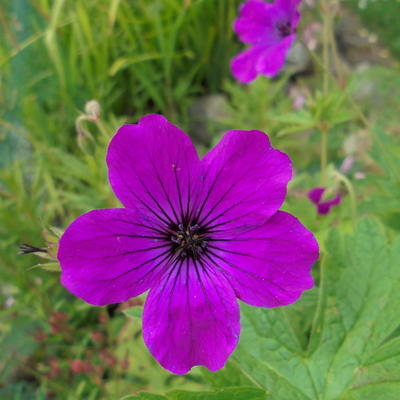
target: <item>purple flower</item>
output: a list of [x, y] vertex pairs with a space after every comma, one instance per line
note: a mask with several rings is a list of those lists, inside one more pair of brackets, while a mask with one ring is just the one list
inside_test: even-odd
[[290, 304], [297, 300], [303, 291], [314, 287], [310, 269], [318, 254], [318, 245], [312, 234], [292, 215], [278, 210], [285, 198], [287, 184], [291, 177], [291, 162], [287, 155], [271, 147], [267, 136], [259, 131], [228, 131], [218, 145], [200, 160], [188, 136], [160, 115], [147, 115], [138, 124], [122, 126], [109, 144], [107, 158], [110, 183], [116, 195], [126, 208], [93, 210], [79, 217], [69, 226], [60, 240], [58, 256], [62, 270], [62, 284], [75, 295], [94, 305], [103, 305], [125, 301], [150, 289], [144, 308], [143, 323], [144, 340], [150, 351], [162, 366], [175, 373], [184, 374], [195, 365], [203, 365], [213, 371], [221, 369], [238, 342], [240, 328], [238, 299], [255, 306], [272, 307]]
[[341, 202], [341, 196], [339, 193], [332, 199], [328, 201], [323, 201], [322, 196], [323, 198], [323, 195], [326, 190], [326, 188], [321, 187], [317, 187], [313, 189], [308, 193], [308, 198], [317, 206], [317, 210], [318, 214], [323, 215], [325, 215], [329, 213], [332, 206], [337, 205]]
[[300, 15], [297, 8], [301, 0], [276, 0], [272, 4], [259, 0], [249, 0], [240, 7], [240, 15], [234, 23], [234, 29], [242, 42], [252, 45], [250, 48], [241, 53], [232, 60], [231, 66], [232, 72], [236, 79], [244, 83], [252, 82], [259, 74], [270, 76], [275, 76], [284, 65], [286, 54], [296, 37], [296, 28], [300, 19]]

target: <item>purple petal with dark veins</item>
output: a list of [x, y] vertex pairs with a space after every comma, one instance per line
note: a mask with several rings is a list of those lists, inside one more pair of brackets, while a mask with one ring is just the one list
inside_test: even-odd
[[184, 259], [173, 268], [150, 292], [145, 303], [143, 319], [143, 334], [144, 340], [151, 353], [163, 367], [176, 374], [183, 374], [189, 371], [193, 366], [202, 365], [213, 371], [222, 368], [238, 343], [240, 330], [239, 315], [239, 309], [233, 289], [223, 275], [212, 266], [208, 267], [199, 263], [195, 265], [192, 260]]
[[297, 300], [303, 291], [313, 287], [313, 279], [311, 273], [311, 267], [318, 257], [319, 251], [318, 245], [312, 233], [305, 228], [296, 218], [287, 213], [279, 211], [264, 224], [246, 233], [239, 234], [227, 231], [215, 237], [215, 241], [210, 244], [208, 253], [219, 266], [235, 290], [237, 297], [248, 304], [256, 306], [273, 307], [290, 304]]
[[102, 305], [123, 302], [148, 290], [163, 270], [169, 255], [169, 249], [159, 232], [153, 230], [153, 228], [144, 226], [143, 222], [133, 210], [125, 209], [103, 209], [90, 211], [76, 219], [66, 230], [59, 242], [58, 258], [62, 269], [61, 281], [63, 285], [75, 295], [94, 305]]
[[187, 135], [161, 115], [152, 114], [144, 117], [136, 125], [125, 125], [121, 127], [113, 138], [108, 148], [107, 159], [110, 183], [115, 193], [125, 207], [139, 209], [160, 224], [165, 224], [175, 220], [187, 211], [190, 206], [190, 199], [199, 183], [199, 176], [198, 171], [200, 163], [194, 146]]
[[267, 135], [260, 131], [228, 131], [218, 144], [201, 161], [204, 173], [204, 191], [202, 201], [201, 216], [199, 220], [199, 226], [205, 225], [211, 229], [226, 230], [235, 228], [246, 231], [256, 225], [262, 224], [277, 211], [284, 201], [286, 193], [286, 187], [292, 175], [291, 162], [287, 155], [275, 149], [271, 146]]

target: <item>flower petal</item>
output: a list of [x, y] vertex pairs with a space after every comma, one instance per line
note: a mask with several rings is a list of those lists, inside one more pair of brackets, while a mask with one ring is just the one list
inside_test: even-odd
[[138, 209], [151, 216], [162, 225], [168, 224], [172, 221], [177, 222], [190, 206], [190, 198], [193, 193], [195, 184], [198, 179], [199, 159], [194, 146], [187, 135], [160, 115], [146, 115], [135, 125], [125, 125], [120, 128], [110, 143], [107, 156], [107, 162], [109, 170], [109, 179], [113, 190], [125, 207]]
[[63, 285], [75, 295], [94, 305], [104, 305], [125, 301], [146, 291], [157, 276], [161, 273], [170, 253], [170, 244], [160, 239], [160, 234], [138, 217], [134, 211], [126, 209], [104, 209], [90, 211], [76, 219], [67, 229], [61, 238], [59, 244], [58, 257], [62, 270], [61, 281]]
[[240, 15], [234, 23], [234, 31], [239, 37], [240, 41], [245, 43], [256, 44], [262, 43], [265, 44], [271, 44], [279, 40], [276, 30], [276, 24], [280, 17], [279, 9], [277, 9], [272, 5], [260, 0], [250, 0], [243, 4], [240, 10]]
[[261, 225], [278, 210], [285, 198], [287, 184], [291, 178], [292, 171], [290, 158], [285, 154], [271, 147], [268, 136], [260, 131], [228, 131], [216, 146], [201, 160], [204, 172], [204, 190], [202, 201], [202, 205], [197, 207], [200, 214], [198, 224], [209, 229], [238, 229], [242, 231], [253, 229], [255, 225]]
[[326, 188], [322, 187], [316, 187], [311, 190], [308, 194], [308, 198], [317, 206], [317, 210], [318, 214], [323, 215], [325, 215], [329, 213], [330, 209], [332, 206], [340, 204], [342, 197], [339, 192], [336, 196], [330, 200], [326, 201], [322, 201], [323, 196], [324, 192], [325, 194]]
[[275, 6], [279, 9], [281, 10], [281, 12], [288, 21], [292, 20], [292, 27], [296, 27], [298, 23], [300, 18], [300, 14], [298, 10], [299, 5], [301, 2], [301, 0], [276, 0]]
[[[247, 0], [240, 8], [239, 18], [246, 18], [262, 25], [266, 25], [268, 27], [272, 27], [281, 19], [285, 17], [285, 15], [282, 10], [286, 10], [286, 5], [284, 5], [285, 7], [277, 6], [277, 3], [268, 3], [262, 0]], [[297, 0], [291, 0], [294, 1], [299, 1]], [[286, 0], [279, 0], [282, 1]]]
[[308, 193], [308, 197], [311, 201], [312, 202], [317, 205], [319, 204], [322, 196], [326, 189], [322, 187], [315, 187]]
[[145, 303], [143, 319], [143, 334], [144, 340], [151, 353], [163, 367], [176, 374], [183, 374], [189, 371], [194, 365], [204, 365], [213, 372], [223, 367], [227, 359], [238, 343], [240, 329], [239, 318], [239, 308], [233, 290], [223, 275], [210, 268], [205, 268], [188, 259], [182, 259], [170, 272], [160, 284], [151, 290]]
[[295, 34], [291, 34], [280, 41], [280, 42], [273, 46], [269, 46], [267, 50], [261, 54], [257, 62], [256, 68], [258, 73], [271, 77], [275, 76], [283, 67], [286, 59], [286, 55], [292, 43], [295, 39], [296, 35]]
[[238, 80], [243, 83], [248, 83], [257, 78], [258, 72], [257, 66], [260, 58], [264, 52], [268, 51], [268, 45], [257, 45], [240, 53], [235, 57], [233, 59], [231, 63], [231, 70], [234, 77]]
[[272, 307], [290, 304], [297, 300], [303, 291], [313, 287], [313, 280], [310, 272], [313, 263], [317, 260], [319, 251], [317, 243], [312, 233], [305, 228], [296, 218], [287, 213], [279, 211], [263, 225], [247, 233], [238, 235], [225, 233], [214, 238], [207, 248], [208, 257], [214, 261], [227, 276], [239, 299], [251, 305], [257, 306]]
[[342, 196], [338, 193], [333, 199], [328, 201], [319, 203], [317, 206], [317, 208], [318, 214], [323, 215], [325, 215], [329, 213], [332, 206], [340, 204]]

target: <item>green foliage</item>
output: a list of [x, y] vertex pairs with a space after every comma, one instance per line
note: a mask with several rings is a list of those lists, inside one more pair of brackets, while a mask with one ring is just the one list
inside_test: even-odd
[[255, 388], [237, 387], [238, 388], [233, 387], [231, 388], [205, 392], [194, 392], [174, 391], [168, 393], [164, 396], [155, 395], [147, 393], [141, 393], [136, 396], [127, 396], [120, 400], [196, 400], [266, 400], [266, 394], [264, 390]]
[[374, 144], [371, 156], [376, 163], [378, 168], [368, 181], [364, 183], [364, 186], [372, 186], [374, 192], [374, 196], [370, 196], [359, 206], [362, 211], [372, 212], [381, 216], [386, 224], [396, 230], [400, 230], [400, 188], [399, 184], [400, 180], [400, 148], [397, 142], [392, 137], [385, 133], [381, 129], [377, 128], [374, 133]]
[[365, 113], [378, 122], [379, 126], [388, 131], [395, 131], [398, 124], [398, 120], [396, 111], [400, 106], [400, 76], [397, 70], [380, 67], [375, 66], [353, 75], [349, 85], [349, 89], [357, 102], [361, 105]]
[[[23, 26], [23, 32], [17, 31], [11, 23], [6, 23], [6, 30], [2, 36], [3, 50], [0, 65], [6, 71], [9, 83], [26, 78], [25, 85], [41, 89], [39, 101], [52, 109], [59, 104], [63, 107], [62, 113], [67, 113], [91, 98], [99, 99], [106, 111], [112, 107], [119, 112], [134, 110], [137, 116], [151, 109], [175, 115], [176, 110], [184, 104], [188, 96], [204, 91], [205, 86], [217, 91], [221, 86], [223, 78], [228, 72], [229, 61], [236, 47], [232, 39], [231, 21], [236, 12], [239, 1], [220, 0], [216, 3], [210, 0], [128, 1], [78, 1], [70, 2], [59, 0], [52, 2], [33, 0], [29, 1], [7, 1], [3, 12], [3, 19], [10, 21], [14, 19]], [[21, 74], [21, 70], [25, 71], [24, 62], [32, 54], [39, 51], [45, 58], [37, 61], [42, 70], [39, 76]], [[19, 48], [13, 47], [20, 37], [23, 45]], [[10, 97], [13, 88], [8, 87]], [[21, 98], [23, 93], [14, 93]]]
[[390, 0], [377, 1], [373, 0], [349, 0], [350, 5], [355, 9], [360, 16], [362, 20], [369, 29], [379, 34], [385, 45], [389, 47], [398, 58], [400, 54], [400, 32], [398, 24], [396, 22], [396, 17], [400, 11], [400, 6], [399, 2]]

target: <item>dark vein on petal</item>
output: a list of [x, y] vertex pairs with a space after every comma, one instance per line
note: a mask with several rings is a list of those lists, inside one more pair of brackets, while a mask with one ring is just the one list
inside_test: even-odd
[[[157, 218], [164, 223], [168, 225], [168, 221], [167, 221], [149, 207], [141, 198], [137, 196], [137, 194], [133, 192], [131, 187], [127, 183], [124, 187], [128, 189], [129, 193], [132, 195]], [[132, 168], [131, 161], [130, 159], [128, 164], [136, 177], [139, 180], [138, 174], [134, 168]], [[126, 179], [122, 179], [122, 176], [120, 170], [123, 170], [119, 168], [117, 169], [120, 180], [124, 182], [125, 180]]]
[[[205, 222], [210, 215], [221, 203], [233, 188], [234, 187], [237, 185], [237, 181], [233, 183], [232, 183], [230, 187], [218, 201], [214, 203], [214, 204], [210, 209], [206, 215], [204, 216], [199, 224], [204, 224], [206, 225], [210, 222]], [[211, 221], [212, 223], [212, 220]]]
[[192, 359], [193, 355], [194, 346], [193, 345], [193, 324], [191, 307], [190, 296], [190, 284], [189, 286], [190, 278], [189, 274], [190, 272], [190, 261], [187, 257], [186, 262], [186, 283], [185, 281], [186, 289], [186, 302], [188, 311], [189, 319], [189, 334], [190, 338], [189, 355], [190, 359]]
[[166, 217], [168, 221], [172, 224], [174, 223], [170, 217], [161, 206], [157, 199], [154, 197], [142, 180], [143, 179], [139, 179], [140, 182], [144, 188], [149, 197], [151, 198], [160, 210], [165, 217]]
[[[213, 261], [213, 265], [225, 276], [229, 283], [230, 279], [232, 279], [236, 281], [239, 285], [240, 287], [244, 287], [253, 291], [255, 290], [259, 293], [261, 292], [252, 285], [247, 284], [229, 271], [222, 267], [217, 263], [212, 258], [207, 255], [207, 258], [211, 261]], [[277, 296], [272, 293], [269, 289], [264, 289], [269, 292], [269, 296], [275, 299], [275, 301], [279, 302], [279, 300]], [[262, 278], [258, 276], [253, 277], [260, 280], [264, 278]], [[233, 291], [238, 295], [237, 290], [236, 291], [234, 287], [232, 287]]]
[[[276, 237], [259, 237], [255, 238], [229, 238], [217, 239], [213, 238], [213, 242], [229, 242], [234, 241], [238, 242], [243, 241], [272, 241], [276, 242], [289, 244], [293, 244], [294, 240], [283, 239]], [[214, 233], [217, 231], [213, 231]]]
[[[269, 261], [275, 264], [295, 264], [293, 263], [300, 264], [309, 259], [309, 255], [302, 257], [298, 257], [295, 262], [286, 260], [282, 261], [278, 259], [274, 258], [267, 257], [267, 254], [260, 257], [256, 256], [252, 254], [244, 253], [236, 251], [218, 247], [209, 244], [206, 248], [210, 248], [224, 252], [232, 254], [250, 258], [261, 261]], [[269, 250], [268, 255], [282, 256], [282, 254], [285, 255], [285, 253], [281, 251], [277, 251]], [[289, 272], [285, 272], [290, 274]]]
[[154, 239], [159, 240], [163, 240], [167, 241], [168, 239], [167, 240], [166, 236], [149, 236], [145, 235], [127, 234], [116, 233], [112, 235], [114, 236], [121, 237], [137, 238]]
[[[118, 275], [112, 278], [106, 279], [98, 279], [97, 281], [110, 281], [116, 280], [132, 272], [136, 271], [140, 269], [146, 265], [156, 260], [160, 257], [162, 257], [168, 253], [169, 253], [169, 249], [162, 253], [152, 258], [147, 260], [140, 264], [126, 271], [125, 271]], [[168, 256], [159, 261], [161, 262], [157, 263], [157, 265], [158, 265], [165, 261], [168, 257]]]
[[184, 214], [182, 198], [181, 190], [178, 177], [176, 167], [177, 169], [177, 165], [175, 165], [174, 170], [173, 168], [175, 178], [175, 182], [177, 186], [179, 202], [180, 210], [181, 223], [182, 222], [184, 221]]
[[246, 171], [238, 178], [236, 178], [236, 179], [231, 185], [220, 198], [212, 207], [212, 208], [202, 220], [202, 224], [207, 224], [211, 222], [209, 221], [210, 222], [205, 222], [207, 218], [215, 209], [225, 198], [231, 191], [233, 188], [237, 186], [237, 184], [241, 182], [243, 178], [247, 175], [247, 171]]
[[134, 193], [133, 194], [142, 205], [157, 218], [165, 224], [167, 225], [169, 224], [168, 220], [166, 220], [157, 213], [149, 206], [140, 198]]
[[[140, 223], [130, 221], [114, 219], [115, 218], [111, 219], [114, 221], [121, 222], [131, 225], [137, 226], [149, 229], [159, 233], [165, 235], [166, 231], [147, 225]], [[168, 231], [168, 233], [171, 233], [173, 231]]]
[[[169, 256], [165, 257], [159, 262], [142, 277], [141, 277], [139, 281], [141, 282], [159, 266], [166, 261], [167, 263], [168, 264], [174, 256], [174, 254], [170, 254]], [[162, 253], [165, 254], [165, 253], [166, 252]]]
[[153, 247], [148, 247], [143, 249], [131, 250], [120, 253], [110, 255], [106, 255], [94, 257], [84, 257], [80, 256], [80, 258], [87, 260], [107, 259], [117, 257], [121, 257], [126, 255], [133, 254], [150, 251], [152, 250], [169, 247], [170, 249], [170, 243], [166, 243], [161, 245]]
[[[215, 227], [222, 226], [241, 219], [251, 214], [255, 214], [253, 210], [244, 214], [239, 216], [240, 217], [233, 218], [227, 221], [222, 221], [222, 222], [211, 226], [207, 226], [207, 231], [211, 233], [211, 232], [215, 232], [214, 229]], [[252, 230], [258, 227], [264, 223], [265, 221], [264, 221], [255, 227], [250, 230]], [[219, 218], [223, 215], [221, 215], [217, 218]], [[267, 217], [265, 217], [265, 219], [266, 221]], [[211, 221], [207, 222], [210, 223], [210, 222]]]
[[170, 296], [168, 300], [168, 321], [170, 321], [171, 317], [171, 306], [172, 298], [174, 297], [174, 293], [175, 289], [181, 270], [184, 260], [185, 259], [177, 259], [171, 269], [170, 275], [169, 274], [168, 279], [169, 281], [169, 277], [172, 273], [176, 268], [179, 262], [179, 264], [178, 271], [176, 271], [174, 279], [173, 284], [170, 291]]
[[230, 250], [218, 247], [213, 245], [209, 243], [207, 247], [208, 248], [213, 248], [211, 249], [219, 250], [225, 252], [242, 256], [245, 256], [253, 258], [258, 258], [251, 254], [238, 252], [233, 250]]
[[[209, 253], [218, 258], [226, 264], [238, 270], [251, 276], [256, 279], [264, 281], [266, 281], [272, 285], [286, 293], [288, 293], [288, 289], [285, 288], [280, 285], [269, 278], [260, 276], [250, 271], [244, 269], [223, 258], [217, 254], [209, 250]], [[208, 256], [209, 257], [207, 253], [206, 256]], [[272, 296], [276, 297], [275, 295]]]
[[[214, 270], [214, 268], [216, 267], [208, 265], [204, 259], [204, 263], [210, 267], [208, 270], [206, 267], [205, 272], [209, 279], [209, 280], [214, 287], [218, 297], [219, 297], [220, 302], [225, 310], [226, 315], [228, 316], [232, 313], [231, 312], [227, 305], [225, 301], [225, 296], [222, 295], [220, 289], [213, 278], [208, 274], [211, 270], [214, 276], [220, 278], [216, 274]], [[227, 280], [224, 275], [224, 278], [227, 284], [231, 289], [234, 293], [234, 289], [228, 279]], [[229, 339], [229, 335], [226, 334], [226, 330], [222, 330], [223, 335], [224, 335], [227, 340]]]
[[[244, 200], [248, 200], [249, 198], [249, 196], [238, 201], [213, 218], [210, 220], [205, 222], [205, 225], [207, 225], [217, 220], [236, 207], [242, 204]], [[251, 211], [241, 216], [227, 222], [224, 222], [218, 225], [218, 224], [213, 227], [223, 224], [234, 221], [236, 219], [242, 218], [247, 215], [250, 214], [254, 213], [254, 211]]]
[[156, 173], [156, 175], [157, 179], [160, 184], [163, 191], [165, 197], [173, 213], [175, 218], [176, 218], [176, 222], [178, 222], [178, 216], [176, 213], [175, 208], [172, 203], [170, 198], [165, 188], [164, 183], [161, 178], [157, 169], [154, 164], [154, 163], [153, 159], [151, 163], [153, 167], [153, 168]]
[[[206, 204], [213, 190], [218, 179], [219, 179], [223, 169], [222, 167], [215, 176], [215, 177], [210, 187], [208, 188], [206, 196], [203, 201], [201, 206], [199, 210], [198, 209], [197, 218], [198, 220], [202, 219], [201, 215]], [[207, 174], [204, 179], [205, 180]]]
[[[212, 316], [215, 322], [215, 328], [219, 330], [220, 330], [220, 321], [216, 316], [215, 311], [215, 307], [210, 300], [203, 282], [201, 275], [196, 267], [196, 271], [200, 286], [206, 301], [206, 303], [208, 306]], [[200, 264], [202, 267], [204, 274], [207, 269], [205, 265], [204, 264], [203, 265], [201, 260], [199, 260]]]
[[190, 208], [191, 194], [191, 178], [190, 169], [189, 167], [187, 176], [188, 178], [187, 184], [188, 190], [187, 203], [185, 219], [185, 222], [190, 225], [191, 221], [191, 212]]

